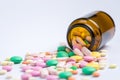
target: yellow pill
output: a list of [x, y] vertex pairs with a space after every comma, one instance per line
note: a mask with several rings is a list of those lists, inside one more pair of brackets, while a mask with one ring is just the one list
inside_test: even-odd
[[118, 66], [115, 64], [110, 64], [109, 67], [110, 69], [114, 69]]
[[100, 65], [96, 62], [91, 62], [86, 65], [92, 67], [93, 67], [97, 70], [101, 69], [100, 68]]
[[102, 55], [98, 52], [92, 52], [91, 55], [92, 56], [96, 58], [100, 58], [101, 56]]
[[69, 57], [75, 60], [77, 62], [81, 61], [83, 58], [82, 56], [76, 56], [78, 55], [75, 56]]
[[82, 33], [81, 36], [84, 40], [86, 36], [86, 34], [84, 33]]
[[72, 69], [68, 68], [66, 68], [65, 71], [70, 71], [68, 72], [74, 71]]

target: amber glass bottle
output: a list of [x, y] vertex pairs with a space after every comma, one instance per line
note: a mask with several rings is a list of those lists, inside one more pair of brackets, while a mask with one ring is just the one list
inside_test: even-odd
[[88, 41], [87, 42], [86, 48], [87, 47], [91, 50], [97, 50], [104, 46], [109, 40], [113, 38], [115, 31], [115, 25], [113, 19], [106, 13], [102, 11], [94, 11], [96, 12], [91, 12], [93, 13], [89, 14], [82, 18], [79, 18], [73, 21], [70, 25], [67, 32], [67, 39], [68, 43], [71, 48], [73, 47], [72, 41], [77, 38], [81, 38], [84, 42]]

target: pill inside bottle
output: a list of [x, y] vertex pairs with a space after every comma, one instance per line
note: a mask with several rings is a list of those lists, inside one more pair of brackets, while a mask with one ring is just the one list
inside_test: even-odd
[[79, 18], [73, 21], [68, 28], [67, 35], [67, 40], [68, 44], [72, 49], [73, 47], [73, 45], [84, 46], [88, 48], [93, 51], [96, 50], [98, 50], [102, 48], [107, 42], [113, 38], [115, 31], [115, 25], [113, 20], [106, 12], [100, 11], [96, 11], [94, 12], [93, 12], [81, 18]]

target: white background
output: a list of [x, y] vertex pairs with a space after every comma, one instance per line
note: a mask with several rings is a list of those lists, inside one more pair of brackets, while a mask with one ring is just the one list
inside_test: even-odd
[[[47, 51], [51, 51], [56, 50], [56, 49], [60, 42], [66, 42], [66, 37], [67, 29], [69, 25], [72, 21], [89, 13], [93, 11], [100, 10], [104, 11], [111, 15], [111, 16], [114, 20], [116, 25], [116, 32], [114, 38], [106, 45], [108, 50], [107, 56], [108, 60], [108, 64], [113, 63], [117, 64], [118, 68], [114, 70], [106, 69], [100, 72], [101, 74], [102, 75], [98, 78], [94, 78], [89, 80], [119, 80], [120, 78], [119, 76], [120, 72], [119, 68], [120, 64], [120, 28], [120, 11], [119, 6], [120, 1], [118, 0], [0, 0], [0, 60], [3, 60], [5, 57], [10, 56], [19, 55], [23, 57], [28, 51], [34, 53], [34, 52]], [[15, 76], [19, 74], [19, 73], [16, 74], [15, 72], [18, 71], [15, 67], [14, 72], [15, 73], [11, 73]], [[85, 77], [80, 75], [77, 76], [77, 80], [79, 80], [83, 77]], [[5, 78], [0, 76], [0, 80], [5, 80]], [[89, 76], [88, 76], [88, 77], [92, 78]]]

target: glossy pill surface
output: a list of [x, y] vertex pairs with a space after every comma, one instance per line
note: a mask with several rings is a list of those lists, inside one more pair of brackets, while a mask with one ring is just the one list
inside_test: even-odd
[[50, 59], [52, 60], [48, 60], [46, 63], [47, 66], [55, 66], [59, 63], [58, 62], [57, 60]]
[[96, 70], [95, 68], [91, 67], [85, 67], [83, 68], [82, 69], [82, 73], [86, 75], [90, 75], [94, 73]]
[[14, 62], [14, 64], [18, 64], [21, 63], [22, 59], [20, 56], [14, 56], [10, 58], [10, 61]]
[[70, 72], [65, 71], [67, 72], [62, 72], [59, 74], [59, 78], [64, 79], [68, 79], [68, 77], [72, 76], [72, 73]]

